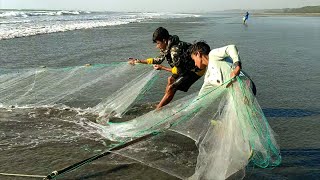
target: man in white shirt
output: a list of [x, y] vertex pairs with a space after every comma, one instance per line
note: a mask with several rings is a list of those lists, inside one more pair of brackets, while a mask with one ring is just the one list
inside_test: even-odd
[[[193, 44], [189, 50], [192, 58], [198, 68], [202, 69], [207, 68], [203, 85], [198, 96], [204, 99], [212, 97], [212, 101], [208, 103], [205, 99], [200, 103], [204, 107], [208, 104], [207, 109], [203, 109], [203, 112], [208, 113], [208, 117], [201, 113], [203, 119], [207, 118], [212, 123], [205, 132], [201, 132], [205, 135], [198, 140], [199, 153], [195, 173], [190, 179], [231, 179], [244, 177], [244, 170], [250, 161], [254, 164], [260, 167], [273, 166], [279, 165], [281, 161], [280, 151], [273, 136], [273, 132], [266, 119], [261, 108], [253, 95], [256, 91], [252, 81], [249, 78], [241, 69], [241, 63], [238, 51], [235, 45], [229, 45], [219, 48], [211, 50], [207, 43], [201, 41]], [[216, 89], [217, 94], [209, 92], [214, 92]], [[208, 126], [211, 123], [207, 122]]]
[[[205, 75], [204, 83], [201, 89], [199, 94], [202, 94], [202, 92], [212, 87], [215, 87], [221, 85], [237, 76], [245, 76], [249, 78], [241, 69], [241, 63], [238, 51], [235, 45], [228, 45], [223, 47], [210, 50], [210, 46], [204, 41], [200, 41], [193, 44], [190, 49], [192, 58], [195, 62], [195, 64], [198, 68], [203, 69], [207, 67], [207, 71]], [[256, 94], [256, 90], [255, 86], [251, 80], [250, 84], [253, 94]], [[231, 82], [226, 86], [228, 87], [235, 80], [231, 80]]]

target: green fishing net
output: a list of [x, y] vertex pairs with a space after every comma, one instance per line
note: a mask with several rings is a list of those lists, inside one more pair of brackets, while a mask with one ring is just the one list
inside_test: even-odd
[[39, 68], [19, 70], [2, 70], [0, 76], [0, 106], [4, 108], [15, 107], [38, 107], [77, 108], [86, 113], [96, 114], [99, 118], [95, 121], [84, 120], [81, 126], [100, 135], [114, 143], [106, 145], [106, 149], [129, 142], [135, 139], [151, 134], [152, 138], [134, 144], [112, 153], [126, 157], [155, 168], [182, 179], [225, 179], [234, 177], [241, 180], [245, 175], [245, 169], [249, 164], [263, 168], [273, 167], [279, 165], [281, 161], [280, 151], [275, 139], [275, 135], [262, 111], [256, 98], [253, 94], [250, 87], [250, 80], [244, 75], [237, 77], [235, 82], [230, 87], [226, 87], [231, 80], [225, 80], [222, 85], [205, 87], [200, 91], [176, 100], [159, 110], [152, 110], [122, 122], [116, 123], [109, 120], [114, 117], [122, 118], [133, 106], [153, 85], [159, 73], [150, 67], [141, 65], [131, 66], [125, 63], [108, 64], [62, 68]]

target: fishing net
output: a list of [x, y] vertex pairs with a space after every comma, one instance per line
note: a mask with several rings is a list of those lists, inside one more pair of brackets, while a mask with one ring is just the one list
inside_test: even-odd
[[68, 107], [85, 109], [89, 112], [98, 113], [101, 117], [111, 113], [111, 108], [113, 114], [119, 117], [129, 108], [131, 107], [133, 102], [139, 98], [147, 89], [151, 87], [152, 83], [156, 78], [157, 71], [153, 70], [149, 67], [139, 65], [133, 66], [126, 63], [113, 63], [109, 64], [102, 64], [60, 68], [50, 68], [44, 67], [28, 69], [0, 69], [0, 107], [22, 107], [26, 108], [45, 107]]
[[137, 101], [143, 98], [144, 93], [150, 89], [157, 76], [157, 72], [148, 66], [142, 65], [131, 66], [126, 63], [115, 63], [64, 68], [39, 68], [19, 70], [12, 70], [4, 69], [0, 71], [0, 107], [50, 107], [64, 108], [69, 107], [78, 108], [87, 113], [97, 114], [99, 118], [95, 121], [84, 120], [81, 125], [90, 131], [95, 131], [113, 143], [106, 145], [108, 149], [125, 144], [133, 140], [152, 135], [150, 138], [134, 143], [112, 153], [129, 158], [155, 168], [182, 179], [212, 179], [243, 178], [248, 164], [264, 168], [277, 166], [281, 160], [280, 152], [273, 133], [250, 87], [250, 80], [244, 75], [237, 78], [230, 87], [226, 87], [232, 80], [226, 80], [222, 85], [204, 88], [200, 91], [172, 102], [159, 110], [152, 110], [148, 112], [118, 123], [110, 121], [110, 117], [125, 118], [127, 113]]
[[[159, 110], [154, 110], [132, 120], [121, 123], [110, 123], [107, 125], [100, 125], [89, 121], [89, 125], [97, 129], [100, 134], [106, 138], [123, 144], [134, 139], [145, 136], [151, 133], [161, 133], [168, 130], [185, 136], [193, 140], [198, 148], [198, 155], [196, 164], [192, 161], [183, 161], [181, 157], [190, 157], [195, 156], [188, 152], [186, 154], [171, 147], [182, 142], [175, 141], [170, 147], [170, 152], [175, 152], [175, 155], [168, 158], [168, 153], [167, 149], [159, 148], [164, 146], [153, 145], [149, 143], [148, 146], [139, 144], [130, 147], [117, 152], [123, 156], [134, 157], [138, 161], [166, 172], [182, 179], [222, 179], [231, 178], [240, 179], [244, 177], [245, 173], [245, 169], [249, 162], [258, 167], [264, 168], [277, 166], [281, 161], [280, 151], [277, 145], [272, 131], [259, 105], [250, 88], [250, 80], [244, 76], [238, 77], [231, 87], [225, 88], [230, 81], [227, 81], [224, 85], [207, 89], [199, 94], [196, 93], [178, 100]], [[191, 169], [185, 164], [194, 165], [195, 169]], [[162, 138], [157, 137], [163, 141], [167, 142], [166, 138]], [[145, 158], [149, 153], [151, 157]], [[162, 160], [167, 158], [167, 162]], [[154, 157], [158, 157], [157, 161]]]

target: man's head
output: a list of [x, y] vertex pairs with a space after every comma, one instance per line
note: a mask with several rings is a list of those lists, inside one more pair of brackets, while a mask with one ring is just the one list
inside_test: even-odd
[[153, 34], [153, 42], [157, 44], [156, 47], [161, 50], [165, 50], [167, 46], [169, 37], [170, 37], [169, 33], [165, 28], [161, 27], [157, 28]]
[[204, 41], [198, 41], [200, 42], [195, 42], [190, 48], [191, 57], [195, 62], [195, 64], [198, 68], [203, 69], [208, 65], [208, 57], [210, 50], [210, 46]]

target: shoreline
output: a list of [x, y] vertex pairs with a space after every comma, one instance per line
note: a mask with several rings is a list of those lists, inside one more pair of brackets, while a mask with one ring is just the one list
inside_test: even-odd
[[260, 17], [276, 16], [303, 16], [307, 17], [305, 16], [310, 17], [320, 17], [320, 13], [252, 13], [253, 16]]

